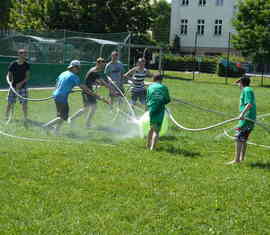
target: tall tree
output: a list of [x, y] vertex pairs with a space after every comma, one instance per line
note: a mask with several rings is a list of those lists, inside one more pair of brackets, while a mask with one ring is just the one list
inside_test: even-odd
[[53, 29], [67, 29], [86, 32], [94, 32], [98, 33], [132, 31], [145, 32], [150, 26], [151, 21], [150, 16], [151, 12], [149, 0], [56, 0], [28, 0], [24, 2], [13, 0], [14, 4], [10, 15], [11, 19], [10, 24], [12, 28], [19, 29], [52, 30]]
[[245, 56], [252, 56], [255, 60], [259, 61], [263, 58], [265, 60], [270, 58], [270, 4], [270, 0], [243, 0], [238, 2], [236, 15], [233, 21], [233, 24], [237, 32], [237, 33], [233, 38], [233, 43], [235, 48], [240, 50]]
[[0, 29], [4, 29], [8, 27], [9, 12], [11, 5], [11, 0], [1, 0], [0, 3]]
[[153, 33], [153, 38], [160, 44], [168, 44], [169, 42], [170, 22], [171, 9], [171, 5], [165, 0], [155, 0], [152, 5], [152, 17], [153, 21], [151, 26]]

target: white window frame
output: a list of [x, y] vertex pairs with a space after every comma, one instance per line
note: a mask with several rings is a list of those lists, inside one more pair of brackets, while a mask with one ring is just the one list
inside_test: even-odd
[[188, 19], [181, 19], [180, 26], [180, 34], [183, 35], [187, 35], [188, 33]]
[[216, 0], [216, 6], [223, 6], [224, 2], [224, 0]]
[[181, 1], [181, 5], [184, 6], [188, 6], [189, 4], [189, 0], [179, 0]]
[[223, 20], [221, 19], [216, 19], [214, 23], [214, 35], [217, 36], [221, 36], [223, 33]]
[[205, 20], [203, 19], [198, 19], [197, 22], [197, 34], [201, 36], [204, 36], [205, 32]]
[[205, 7], [206, 5], [206, 0], [199, 0], [198, 5], [201, 7]]

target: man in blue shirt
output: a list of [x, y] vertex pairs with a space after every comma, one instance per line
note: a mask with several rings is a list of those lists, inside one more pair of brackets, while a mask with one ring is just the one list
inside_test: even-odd
[[73, 87], [78, 86], [87, 94], [93, 96], [94, 96], [98, 99], [102, 100], [107, 103], [108, 103], [105, 99], [100, 96], [99, 96], [89, 89], [86, 85], [82, 84], [80, 84], [80, 80], [77, 74], [79, 73], [80, 69], [80, 61], [76, 60], [73, 60], [68, 67], [68, 70], [60, 74], [57, 80], [56, 88], [53, 93], [53, 96], [55, 101], [57, 113], [57, 118], [54, 119], [47, 123], [42, 126], [46, 128], [55, 126], [55, 131], [56, 135], [58, 133], [60, 128], [64, 121], [67, 121], [69, 112], [68, 97], [69, 95], [72, 91]]

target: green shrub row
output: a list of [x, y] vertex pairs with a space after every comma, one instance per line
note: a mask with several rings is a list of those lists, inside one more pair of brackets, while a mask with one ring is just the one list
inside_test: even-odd
[[[164, 70], [177, 71], [198, 71], [206, 73], [216, 73], [221, 76], [226, 76], [227, 74], [226, 68], [221, 64], [218, 62], [222, 59], [226, 59], [226, 55], [212, 57], [208, 56], [196, 56], [195, 58], [192, 56], [178, 56], [171, 54], [165, 54], [163, 60], [163, 66]], [[228, 71], [228, 76], [235, 77], [240, 76], [245, 72], [242, 68], [237, 71], [235, 71], [229, 68]], [[234, 56], [230, 56], [230, 62], [237, 63], [241, 63], [246, 61], [243, 57]], [[151, 67], [156, 69], [157, 65], [158, 64], [156, 64]]]

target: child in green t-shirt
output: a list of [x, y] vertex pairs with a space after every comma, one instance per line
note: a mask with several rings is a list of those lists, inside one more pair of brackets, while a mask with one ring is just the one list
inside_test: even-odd
[[165, 111], [165, 105], [169, 103], [170, 102], [170, 98], [169, 94], [168, 89], [165, 85], [161, 84], [163, 79], [162, 75], [157, 74], [159, 75], [155, 75], [153, 79], [154, 83], [149, 86], [147, 90], [147, 94], [146, 98], [148, 111], [149, 111], [150, 119], [150, 130], [148, 134], [148, 140], [147, 147], [151, 150], [153, 150], [158, 140], [159, 136], [159, 132], [161, 128], [164, 117]]
[[[245, 159], [245, 157], [247, 146], [247, 141], [250, 134], [254, 127], [255, 122], [256, 118], [256, 102], [254, 93], [252, 88], [250, 86], [249, 88], [250, 81], [249, 77], [245, 76], [240, 78], [237, 82], [239, 85], [241, 90], [240, 101], [240, 107], [239, 105], [240, 114], [239, 118], [240, 120], [237, 127], [236, 128], [236, 133], [235, 137], [236, 141], [236, 145], [235, 150], [236, 148], [235, 158], [234, 160], [228, 163], [229, 164], [239, 163]], [[249, 121], [252, 120], [254, 121]]]

